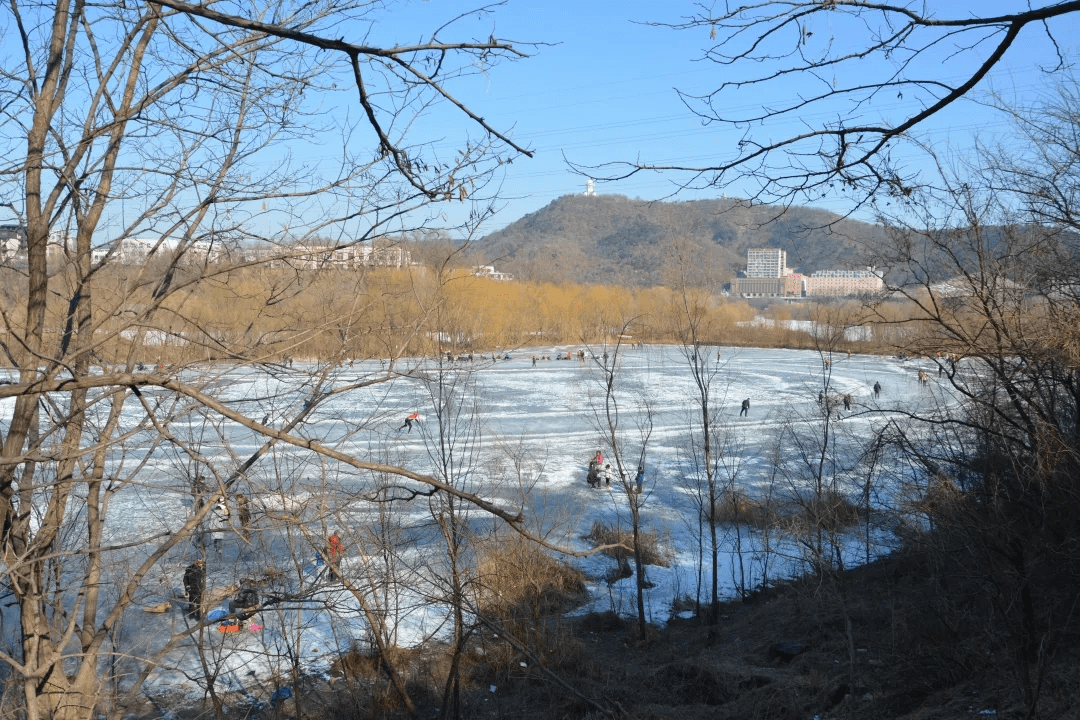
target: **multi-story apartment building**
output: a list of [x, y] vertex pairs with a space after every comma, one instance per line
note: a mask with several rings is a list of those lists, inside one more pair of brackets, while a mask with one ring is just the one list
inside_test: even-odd
[[821, 270], [813, 273], [805, 279], [805, 295], [810, 296], [841, 296], [879, 293], [883, 288], [882, 278], [871, 270]]
[[291, 256], [290, 264], [303, 269], [354, 269], [367, 266], [403, 267], [411, 264], [411, 253], [396, 243], [373, 244], [369, 243], [357, 243], [345, 246], [324, 246], [313, 244], [301, 244], [297, 246], [298, 253]]
[[781, 278], [791, 273], [786, 264], [786, 251], [775, 248], [747, 249], [747, 262], [746, 277], [751, 278]]
[[745, 277], [737, 278], [732, 281], [731, 288], [734, 294], [750, 297], [841, 296], [880, 293], [883, 288], [883, 279], [870, 268], [865, 270], [819, 270], [808, 276], [797, 273], [786, 267], [786, 251], [775, 248], [756, 248], [747, 250], [747, 263]]

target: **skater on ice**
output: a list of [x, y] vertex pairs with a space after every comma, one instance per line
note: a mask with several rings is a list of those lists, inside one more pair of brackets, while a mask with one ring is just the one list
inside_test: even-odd
[[414, 412], [409, 415], [405, 418], [404, 424], [397, 430], [407, 429], [408, 432], [411, 433], [412, 427], [413, 422], [420, 422], [420, 417], [418, 412]]
[[236, 494], [236, 500], [241, 531], [245, 541], [250, 539], [251, 516], [250, 509], [246, 496], [242, 494]]
[[593, 457], [589, 462], [587, 480], [588, 484], [593, 488], [597, 488], [600, 486], [601, 478], [601, 465], [597, 458], [601, 455], [597, 452], [597, 457]]

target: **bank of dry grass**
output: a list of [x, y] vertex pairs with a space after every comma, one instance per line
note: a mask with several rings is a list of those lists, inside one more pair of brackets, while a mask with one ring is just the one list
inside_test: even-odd
[[[1024, 718], [1028, 710], [1006, 643], [995, 642], [977, 595], [961, 581], [948, 584], [926, 572], [934, 558], [920, 552], [907, 551], [845, 574], [845, 598], [837, 594], [837, 585], [807, 579], [776, 586], [753, 603], [731, 602], [720, 607], [720, 623], [712, 628], [696, 620], [673, 621], [664, 629], [653, 629], [643, 641], [635, 635], [633, 625], [606, 615], [590, 615], [564, 627], [575, 641], [575, 659], [556, 668], [574, 692], [551, 682], [529, 662], [495, 679], [486, 666], [477, 663], [466, 708], [468, 718], [518, 717], [538, 720], [605, 717], [743, 720], [747, 718], [878, 720], [882, 718], [956, 720], [978, 717], [981, 710], [993, 710], [996, 718]], [[1063, 623], [1060, 633], [1044, 657], [1041, 698], [1033, 718], [1072, 718], [1080, 715], [1080, 625]], [[1071, 591], [1063, 586], [1051, 591], [1057, 599], [1066, 599]], [[845, 627], [851, 621], [853, 646], [849, 646]]]

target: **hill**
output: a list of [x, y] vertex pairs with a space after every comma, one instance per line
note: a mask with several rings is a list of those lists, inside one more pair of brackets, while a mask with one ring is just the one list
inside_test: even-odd
[[649, 202], [616, 195], [567, 195], [480, 240], [471, 257], [478, 264], [493, 264], [523, 280], [593, 282], [643, 286], [669, 284], [677, 265], [676, 256], [690, 261], [686, 264], [725, 282], [744, 266], [748, 247], [778, 247], [787, 251], [789, 267], [803, 273], [832, 268], [857, 268], [867, 265], [868, 250], [885, 236], [880, 226], [842, 218], [831, 212], [808, 207], [750, 206], [736, 199], [699, 200], [682, 202]]

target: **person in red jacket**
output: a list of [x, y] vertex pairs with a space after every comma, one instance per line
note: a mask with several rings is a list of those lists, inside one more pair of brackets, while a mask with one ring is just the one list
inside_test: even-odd
[[335, 569], [343, 555], [344, 548], [340, 537], [335, 533], [330, 535], [327, 539], [325, 551], [325, 557], [329, 570], [331, 580], [340, 580], [340, 575]]

